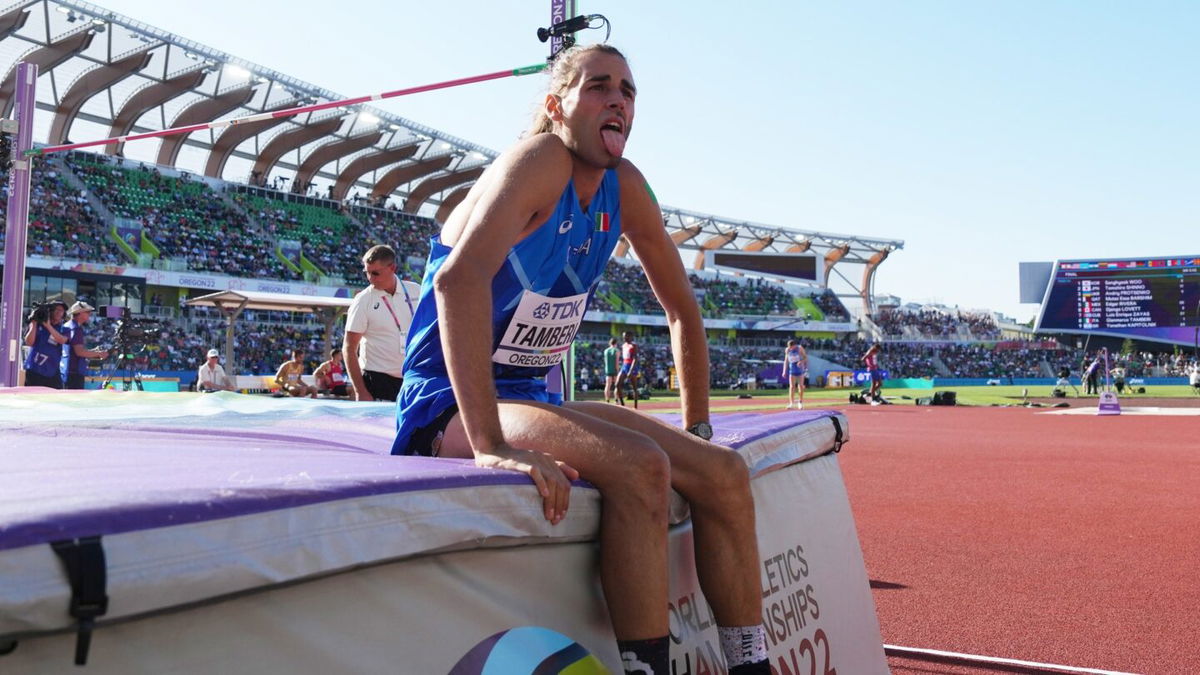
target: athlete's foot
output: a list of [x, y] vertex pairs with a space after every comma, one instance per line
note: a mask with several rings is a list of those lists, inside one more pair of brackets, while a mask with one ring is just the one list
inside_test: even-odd
[[786, 410], [787, 408], [789, 410], [794, 408], [793, 403], [789, 401], [786, 406]]
[[804, 405], [803, 402], [801, 402], [796, 405], [796, 410], [802, 410]]

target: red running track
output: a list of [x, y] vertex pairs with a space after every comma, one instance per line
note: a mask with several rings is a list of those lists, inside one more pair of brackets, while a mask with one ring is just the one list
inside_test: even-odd
[[[886, 644], [1137, 673], [1200, 673], [1200, 416], [1130, 416], [1113, 417], [1046, 415], [1026, 408], [848, 407], [851, 441], [840, 456]], [[996, 672], [892, 657], [890, 661], [894, 673], [967, 673]]]

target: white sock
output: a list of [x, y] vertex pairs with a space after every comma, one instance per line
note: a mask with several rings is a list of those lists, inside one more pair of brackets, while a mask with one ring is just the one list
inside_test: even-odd
[[765, 629], [761, 625], [738, 627], [718, 627], [721, 646], [728, 669], [747, 663], [754, 663], [765, 660], [767, 656], [765, 637]]

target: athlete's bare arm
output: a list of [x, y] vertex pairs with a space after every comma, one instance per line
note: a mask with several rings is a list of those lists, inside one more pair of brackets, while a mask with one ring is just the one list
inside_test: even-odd
[[684, 427], [709, 419], [709, 389], [710, 381], [708, 351], [701, 313], [677, 250], [666, 231], [659, 206], [641, 172], [630, 161], [623, 161], [618, 169], [621, 189], [622, 230], [642, 264], [650, 285], [666, 314], [671, 335], [673, 356], [679, 378]]
[[442, 242], [453, 249], [436, 275], [433, 286], [438, 305], [442, 347], [464, 430], [478, 466], [524, 471], [532, 477], [542, 495], [547, 519], [556, 523], [565, 515], [571, 480], [578, 475], [570, 466], [562, 470], [550, 456], [508, 446], [502, 432], [492, 371], [493, 332], [479, 327], [491, 325], [492, 301], [491, 282], [514, 245], [550, 217], [572, 173], [572, 157], [557, 135], [541, 134], [525, 140], [500, 157], [473, 188], [464, 202], [453, 212], [442, 231]]
[[315, 369], [313, 374], [314, 380], [318, 388], [325, 384], [325, 380], [329, 380], [329, 371], [332, 361], [324, 361]]
[[275, 383], [281, 386], [286, 386], [286, 373], [290, 361], [283, 363], [279, 368], [275, 376]]

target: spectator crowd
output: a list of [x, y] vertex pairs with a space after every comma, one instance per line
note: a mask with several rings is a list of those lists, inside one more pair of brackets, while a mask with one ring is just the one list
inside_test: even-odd
[[895, 337], [933, 339], [960, 339], [963, 335], [963, 329], [969, 331], [970, 337], [977, 340], [993, 340], [999, 338], [1000, 332], [993, 316], [987, 313], [929, 308], [915, 309], [881, 309], [872, 316], [872, 320], [888, 337]]

